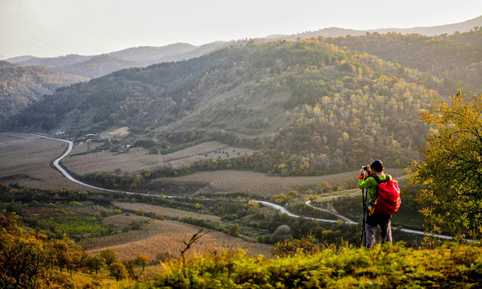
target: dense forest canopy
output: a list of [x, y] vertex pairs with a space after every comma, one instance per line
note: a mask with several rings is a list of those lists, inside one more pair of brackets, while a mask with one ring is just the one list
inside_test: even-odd
[[[346, 47], [353, 50], [364, 51], [389, 61], [430, 73], [438, 77], [461, 81], [473, 85], [476, 89], [480, 89], [482, 76], [482, 47], [447, 39], [443, 37], [429, 37], [418, 34], [405, 35], [397, 33], [382, 34], [375, 33], [362, 36], [340, 38], [327, 38], [325, 41], [341, 47]], [[457, 84], [459, 87], [463, 84]]]
[[9, 63], [4, 61], [0, 61], [0, 125], [6, 119], [12, 116], [16, 113], [42, 97], [43, 95], [53, 93], [57, 88], [87, 80], [86, 78], [57, 72], [41, 67], [25, 67]]

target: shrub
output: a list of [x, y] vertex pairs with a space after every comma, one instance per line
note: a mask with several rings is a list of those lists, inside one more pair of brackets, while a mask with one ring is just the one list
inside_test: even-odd
[[287, 225], [280, 225], [274, 232], [273, 234], [275, 235], [282, 236], [290, 235], [291, 233], [291, 228]]

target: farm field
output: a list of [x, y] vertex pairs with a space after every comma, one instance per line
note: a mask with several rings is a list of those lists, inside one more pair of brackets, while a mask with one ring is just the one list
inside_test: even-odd
[[63, 188], [77, 190], [85, 190], [85, 187], [74, 183], [65, 178], [61, 173], [50, 167], [50, 163], [64, 152], [67, 147], [67, 143], [54, 140], [46, 139], [28, 134], [16, 133], [0, 133], [0, 180], [7, 182], [17, 182], [26, 187], [32, 188], [57, 190]]
[[122, 229], [127, 227], [133, 224], [134, 223], [139, 224], [144, 222], [148, 222], [151, 220], [150, 218], [136, 215], [133, 215], [127, 216], [123, 214], [118, 214], [120, 215], [113, 215], [103, 218], [103, 223], [107, 224], [108, 225], [115, 225]]
[[[67, 156], [62, 162], [69, 170], [79, 175], [83, 175], [87, 173], [103, 171], [108, 172], [112, 172], [118, 168], [122, 169], [122, 172], [137, 173], [143, 170], [154, 170], [158, 165], [158, 156], [153, 154], [149, 154], [147, 149], [138, 147], [130, 149], [129, 153], [120, 153], [107, 151], [78, 155], [75, 154], [86, 152], [88, 144], [93, 149], [102, 143], [91, 142], [87, 143], [83, 142], [74, 146], [71, 155]], [[228, 158], [227, 153], [215, 153], [215, 151], [224, 151], [229, 153], [229, 157], [233, 157], [239, 152], [240, 155], [250, 155], [254, 152], [248, 149], [231, 147], [218, 142], [213, 141], [200, 144], [174, 153], [163, 155], [162, 157], [164, 164], [168, 164], [174, 167], [180, 167], [190, 165], [195, 161], [204, 160], [210, 158], [216, 159], [219, 157], [222, 159]]]
[[[127, 260], [142, 255], [147, 255], [151, 260], [155, 260], [159, 254], [169, 254], [175, 257], [179, 257], [179, 251], [184, 247], [183, 240], [187, 241], [191, 238], [193, 234], [197, 233], [200, 227], [175, 221], [164, 221], [154, 220], [146, 226], [140, 230], [126, 232], [115, 235], [83, 240], [79, 244], [91, 255], [95, 255], [106, 249], [111, 249], [115, 250], [121, 260]], [[235, 249], [239, 248], [248, 249], [248, 256], [256, 256], [262, 254], [272, 259], [271, 251], [273, 246], [264, 244], [254, 243], [250, 243], [238, 238], [235, 238], [223, 233], [215, 231], [210, 231], [196, 243], [188, 253], [191, 255], [222, 249]], [[130, 218], [134, 216], [125, 216], [125, 218]]]
[[112, 128], [108, 130], [104, 131], [100, 133], [100, 138], [104, 139], [106, 138], [111, 139], [118, 136], [124, 136], [128, 134], [129, 134], [129, 128], [127, 127], [122, 127], [120, 128]]
[[[331, 183], [342, 182], [350, 177], [357, 178], [359, 171], [355, 171], [331, 175], [319, 176], [293, 177], [268, 176], [262, 173], [243, 171], [225, 170], [223, 171], [218, 171], [200, 172], [190, 175], [173, 178], [162, 178], [158, 180], [169, 181], [175, 180], [194, 183], [205, 182], [209, 183], [212, 188], [219, 191], [234, 192], [239, 192], [257, 195], [263, 197], [270, 197], [277, 194], [295, 189], [296, 186], [301, 186], [318, 184], [324, 181]], [[399, 169], [387, 169], [387, 173], [391, 174], [394, 178], [403, 175], [403, 170]]]
[[[238, 155], [241, 156], [247, 155], [251, 155], [255, 152], [253, 150], [244, 148], [229, 147], [225, 147], [218, 150], [207, 153], [200, 153], [191, 157], [187, 157], [173, 160], [168, 162], [170, 164], [174, 167], [181, 167], [191, 165], [197, 161], [203, 161], [211, 158], [216, 160], [221, 159], [225, 159], [234, 157]], [[175, 155], [175, 153], [169, 155]]]
[[[62, 160], [62, 164], [71, 171], [79, 175], [83, 175], [87, 173], [101, 171], [112, 172], [119, 167], [123, 172], [134, 173], [144, 170], [152, 170], [158, 166], [158, 158], [156, 155], [148, 154], [148, 150], [143, 148], [133, 148], [127, 153], [121, 153], [106, 151], [73, 156], [70, 155]], [[72, 154], [80, 152], [85, 152], [87, 149], [85, 142], [84, 144], [75, 145]]]
[[69, 156], [72, 155], [86, 152], [90, 149], [91, 150], [93, 150], [98, 147], [103, 145], [103, 143], [99, 142], [94, 142], [90, 141], [88, 142], [82, 142], [73, 146], [73, 148]]
[[185, 158], [189, 158], [193, 155], [202, 155], [219, 150], [222, 150], [230, 146], [214, 141], [202, 143], [170, 154], [163, 155], [163, 161], [168, 162], [173, 160]]
[[130, 210], [137, 211], [142, 210], [147, 213], [151, 212], [157, 214], [162, 214], [163, 216], [176, 217], [178, 218], [189, 217], [202, 220], [211, 221], [220, 221], [221, 219], [220, 217], [212, 215], [202, 214], [191, 212], [170, 208], [140, 203], [113, 202], [112, 204], [117, 207], [124, 210]]

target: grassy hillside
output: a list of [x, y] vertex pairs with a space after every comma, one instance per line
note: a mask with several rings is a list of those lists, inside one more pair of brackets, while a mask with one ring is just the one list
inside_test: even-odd
[[57, 88], [88, 80], [85, 78], [53, 71], [46, 68], [38, 67], [24, 67], [8, 63], [0, 60], [0, 124], [6, 119], [12, 116], [16, 113], [39, 99], [44, 95], [54, 93]]

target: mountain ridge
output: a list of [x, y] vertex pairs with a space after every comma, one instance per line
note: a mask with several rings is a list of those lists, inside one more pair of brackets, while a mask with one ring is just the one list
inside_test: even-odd
[[[180, 61], [195, 57], [199, 57], [207, 53], [233, 45], [245, 44], [250, 40], [239, 40], [235, 41], [216, 41], [198, 46], [187, 43], [174, 43], [159, 47], [151, 46], [146, 46], [132, 47], [117, 51], [104, 53], [128, 61], [134, 61], [131, 67], [145, 66], [163, 62], [176, 61]], [[335, 27], [330, 27], [317, 30], [298, 33], [290, 35], [278, 34], [274, 34], [261, 38], [253, 39], [259, 42], [284, 39], [285, 40], [292, 40], [303, 39], [313, 37], [334, 37], [359, 36], [369, 33], [383, 33], [394, 32], [408, 34], [420, 34], [429, 36], [455, 33], [456, 31], [461, 32], [467, 32], [476, 26], [482, 26], [482, 16], [474, 18], [463, 22], [433, 26], [405, 28], [386, 28], [362, 30], [351, 29]], [[89, 60], [98, 55], [90, 56], [72, 54], [68, 55], [49, 58], [43, 58], [27, 56], [20, 56], [6, 59], [19, 64], [54, 67], [72, 65]], [[99, 71], [89, 71], [84, 73], [80, 76], [96, 77], [106, 75]], [[117, 64], [120, 69], [129, 67], [121, 64]]]

